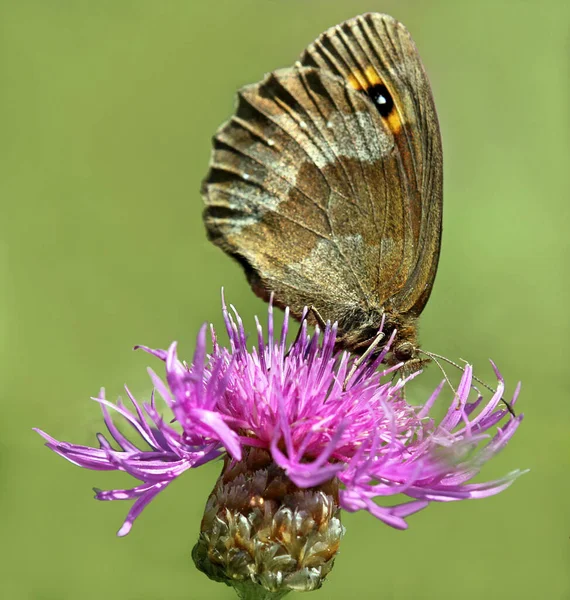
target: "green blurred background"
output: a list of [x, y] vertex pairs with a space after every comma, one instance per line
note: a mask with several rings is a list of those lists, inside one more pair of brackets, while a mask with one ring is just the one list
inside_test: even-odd
[[[196, 332], [203, 320], [221, 324], [219, 298], [222, 284], [252, 330], [254, 313], [263, 314], [266, 306], [253, 297], [238, 266], [206, 241], [201, 220], [200, 180], [206, 172], [212, 132], [231, 114], [236, 88], [292, 61], [325, 28], [368, 9], [390, 13], [410, 28], [430, 75], [441, 122], [445, 154], [445, 201], [443, 251], [434, 292], [422, 319], [422, 346], [451, 357], [469, 359], [486, 379], [493, 380], [486, 361], [491, 355], [501, 367], [511, 392], [518, 379], [524, 380], [519, 409], [527, 413], [524, 424], [506, 450], [483, 472], [487, 479], [520, 467], [532, 469], [505, 493], [486, 500], [434, 506], [412, 518], [409, 531], [394, 531], [366, 514], [345, 515], [347, 533], [333, 574], [314, 598], [570, 598], [570, 402], [563, 379], [568, 369], [569, 299], [569, 2], [287, 0], [139, 1], [11, 1], [0, 6], [0, 127], [2, 394], [1, 445], [2, 597], [18, 599], [232, 599], [232, 591], [196, 572], [190, 558], [204, 504], [220, 468], [215, 464], [187, 474], [149, 506], [125, 540], [114, 536], [129, 507], [123, 503], [96, 503], [90, 487], [119, 487], [131, 483], [123, 474], [82, 471], [46, 450], [31, 426], [40, 426], [58, 438], [90, 445], [101, 426], [99, 408], [88, 399], [103, 385], [114, 399], [126, 381], [141, 398], [151, 390], [145, 370], [150, 357], [129, 350], [137, 342], [161, 348], [178, 338], [183, 356], [190, 356]], [[433, 366], [428, 377], [441, 378]]]

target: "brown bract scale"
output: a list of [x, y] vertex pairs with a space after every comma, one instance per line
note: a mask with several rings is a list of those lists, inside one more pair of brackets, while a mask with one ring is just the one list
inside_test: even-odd
[[239, 463], [226, 458], [223, 470], [208, 500], [202, 521], [200, 537], [192, 552], [196, 566], [214, 580], [223, 582], [234, 587], [242, 597], [279, 598], [291, 591], [309, 591], [319, 588], [332, 567], [343, 534], [338, 503], [338, 482], [333, 480], [315, 488], [299, 489], [288, 479], [283, 470], [274, 464], [269, 453], [261, 449], [249, 449]]
[[236, 114], [216, 132], [209, 172], [203, 184], [204, 218], [209, 238], [242, 265], [256, 294], [267, 300], [273, 292], [275, 302], [300, 319], [304, 306], [315, 307], [308, 320], [315, 322], [315, 315], [339, 323], [338, 346], [362, 354], [374, 339], [384, 317], [386, 338], [397, 328], [390, 361], [418, 361], [417, 320], [430, 295], [438, 264], [442, 224], [442, 150], [437, 118], [429, 83], [414, 43], [404, 26], [387, 15], [365, 14], [329, 29], [308, 47], [293, 67], [268, 74], [261, 82], [239, 90]]

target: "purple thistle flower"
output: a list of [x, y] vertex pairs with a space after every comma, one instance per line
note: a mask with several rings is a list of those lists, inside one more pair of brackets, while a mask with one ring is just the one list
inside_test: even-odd
[[[213, 351], [206, 353], [206, 325], [199, 332], [192, 364], [179, 361], [174, 342], [167, 351], [139, 347], [165, 362], [165, 381], [148, 369], [155, 388], [149, 403], [140, 404], [126, 388], [132, 408], [105, 400], [103, 390], [98, 398], [109, 433], [118, 446], [116, 450], [104, 435], [98, 434], [99, 449], [58, 441], [39, 429], [49, 448], [80, 467], [96, 470], [124, 470], [142, 483], [131, 489], [96, 491], [98, 500], [135, 500], [117, 535], [125, 536], [146, 505], [183, 472], [222, 456], [225, 466], [206, 508], [200, 539], [193, 553], [196, 564], [213, 578], [261, 584], [266, 590], [315, 589], [332, 566], [343, 530], [339, 518], [340, 508], [350, 511], [365, 510], [392, 527], [406, 529], [406, 517], [436, 502], [489, 497], [507, 488], [521, 472], [517, 470], [498, 480], [484, 483], [469, 483], [484, 464], [506, 445], [520, 424], [523, 415], [513, 417], [500, 405], [505, 385], [497, 369], [498, 388], [486, 405], [480, 396], [470, 403], [472, 368], [467, 364], [454, 398], [444, 418], [438, 423], [428, 416], [442, 388], [443, 382], [421, 407], [408, 404], [401, 393], [407, 381], [419, 373], [392, 382], [401, 365], [378, 372], [389, 346], [373, 360], [361, 364], [345, 385], [353, 359], [348, 353], [335, 353], [336, 326], [327, 325], [325, 332], [309, 335], [305, 321], [296, 342], [287, 349], [288, 313], [279, 337], [275, 339], [270, 305], [266, 341], [258, 322], [258, 344], [248, 351], [244, 327], [238, 314], [230, 315], [224, 304], [224, 317], [230, 341], [230, 349], [220, 346], [212, 328]], [[128, 424], [143, 444], [136, 445], [116, 427], [111, 414]], [[403, 494], [410, 500], [395, 506], [380, 506], [377, 501], [396, 494]], [[156, 405], [156, 392], [175, 417], [164, 419]], [[296, 548], [293, 542], [304, 529], [303, 549]], [[268, 561], [278, 561], [277, 575], [269, 570]], [[294, 567], [284, 567], [283, 554], [293, 559]], [[244, 552], [257, 567], [245, 565]], [[297, 527], [295, 537], [283, 533]], [[517, 403], [518, 385], [511, 404]], [[260, 552], [261, 537], [266, 544]], [[497, 426], [507, 416], [504, 427]]]

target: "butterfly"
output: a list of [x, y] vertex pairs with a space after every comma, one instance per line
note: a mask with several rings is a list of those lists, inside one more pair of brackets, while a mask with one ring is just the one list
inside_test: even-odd
[[306, 306], [313, 307], [306, 317], [313, 323], [328, 320], [338, 323], [337, 346], [362, 355], [374, 343], [380, 350], [394, 333], [387, 362], [418, 363], [417, 321], [429, 298], [437, 271], [442, 231], [442, 149], [439, 126], [430, 85], [414, 42], [406, 28], [392, 17], [369, 12], [328, 29], [310, 45], [292, 67], [270, 72], [261, 82], [239, 89], [236, 113], [214, 134], [210, 168], [201, 188], [205, 203], [204, 220], [209, 239], [241, 264], [255, 293], [268, 301], [272, 293], [277, 306], [288, 306], [293, 316], [300, 319]]

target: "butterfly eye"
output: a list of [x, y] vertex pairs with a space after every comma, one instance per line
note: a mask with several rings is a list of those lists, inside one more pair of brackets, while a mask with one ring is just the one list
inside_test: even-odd
[[394, 354], [398, 361], [405, 361], [409, 360], [414, 357], [416, 349], [414, 347], [410, 342], [403, 342], [398, 346], [394, 348]]
[[382, 117], [388, 117], [392, 111], [394, 104], [392, 97], [386, 86], [383, 84], [377, 84], [367, 89], [367, 92]]

